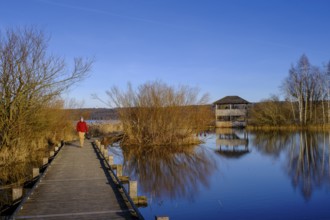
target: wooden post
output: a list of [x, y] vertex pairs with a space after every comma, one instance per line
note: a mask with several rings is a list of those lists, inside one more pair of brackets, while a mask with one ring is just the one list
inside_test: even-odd
[[15, 201], [21, 198], [23, 194], [23, 187], [21, 186], [17, 186], [19, 187], [13, 187], [12, 190], [12, 201]]
[[156, 215], [155, 220], [169, 220], [169, 217], [165, 216], [157, 216]]
[[100, 145], [100, 148], [101, 154], [105, 155], [104, 154], [104, 145]]
[[118, 164], [117, 166], [116, 173], [117, 177], [119, 177], [123, 175], [122, 168], [123, 168], [121, 164]]
[[39, 176], [40, 172], [39, 168], [33, 168], [32, 171], [32, 176], [33, 180], [34, 178]]
[[128, 176], [122, 176], [118, 177], [118, 178], [122, 184], [128, 184], [130, 179]]
[[50, 157], [53, 157], [55, 155], [54, 151], [50, 151], [49, 155], [50, 153]]
[[129, 195], [132, 199], [137, 197], [137, 181], [129, 181]]
[[48, 159], [49, 158], [45, 157], [43, 159], [43, 165], [46, 165], [48, 163]]
[[108, 162], [110, 166], [114, 164], [114, 160], [113, 155], [109, 155], [108, 158]]

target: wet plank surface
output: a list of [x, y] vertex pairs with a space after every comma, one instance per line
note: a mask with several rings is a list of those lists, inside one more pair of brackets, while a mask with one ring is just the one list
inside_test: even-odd
[[99, 158], [90, 141], [86, 140], [83, 148], [79, 148], [79, 143], [75, 142], [70, 145], [65, 145], [60, 151], [35, 189], [28, 199], [23, 203], [22, 208], [16, 213], [15, 219], [135, 219], [131, 214], [131, 210], [127, 207], [118, 190], [105, 168], [102, 159]]

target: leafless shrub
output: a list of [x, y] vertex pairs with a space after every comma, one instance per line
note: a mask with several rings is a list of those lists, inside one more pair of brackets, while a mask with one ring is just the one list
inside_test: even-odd
[[213, 119], [213, 115], [210, 106], [205, 105], [208, 100], [208, 96], [204, 95], [198, 98], [199, 89], [191, 88], [187, 86], [181, 86], [177, 88], [158, 81], [154, 81], [142, 85], [135, 91], [129, 83], [126, 91], [120, 91], [117, 87], [113, 87], [107, 93], [110, 99], [118, 108], [119, 117], [123, 125], [123, 130], [126, 136], [122, 143], [125, 145], [150, 145], [169, 146], [187, 144], [195, 144], [200, 142], [194, 135], [198, 132], [205, 129]]

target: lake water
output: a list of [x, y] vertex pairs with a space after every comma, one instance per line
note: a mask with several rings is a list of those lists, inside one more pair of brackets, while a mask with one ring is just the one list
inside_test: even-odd
[[109, 152], [115, 155], [115, 162], [120, 162], [124, 164], [124, 173], [139, 182], [138, 194], [148, 197], [148, 206], [140, 209], [145, 219], [153, 219], [157, 216], [169, 216], [171, 220], [178, 219], [299, 219], [330, 219], [330, 161], [329, 133], [286, 132], [248, 133], [243, 130], [217, 130], [216, 133], [209, 134], [205, 137], [205, 143], [199, 146], [172, 149], [158, 148], [147, 148], [121, 149], [117, 147], [112, 147]]

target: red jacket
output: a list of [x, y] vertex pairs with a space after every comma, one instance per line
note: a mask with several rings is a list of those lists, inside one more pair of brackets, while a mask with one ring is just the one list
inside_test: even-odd
[[84, 133], [88, 132], [88, 128], [87, 125], [85, 121], [80, 121], [77, 123], [76, 130], [79, 132], [86, 132]]

